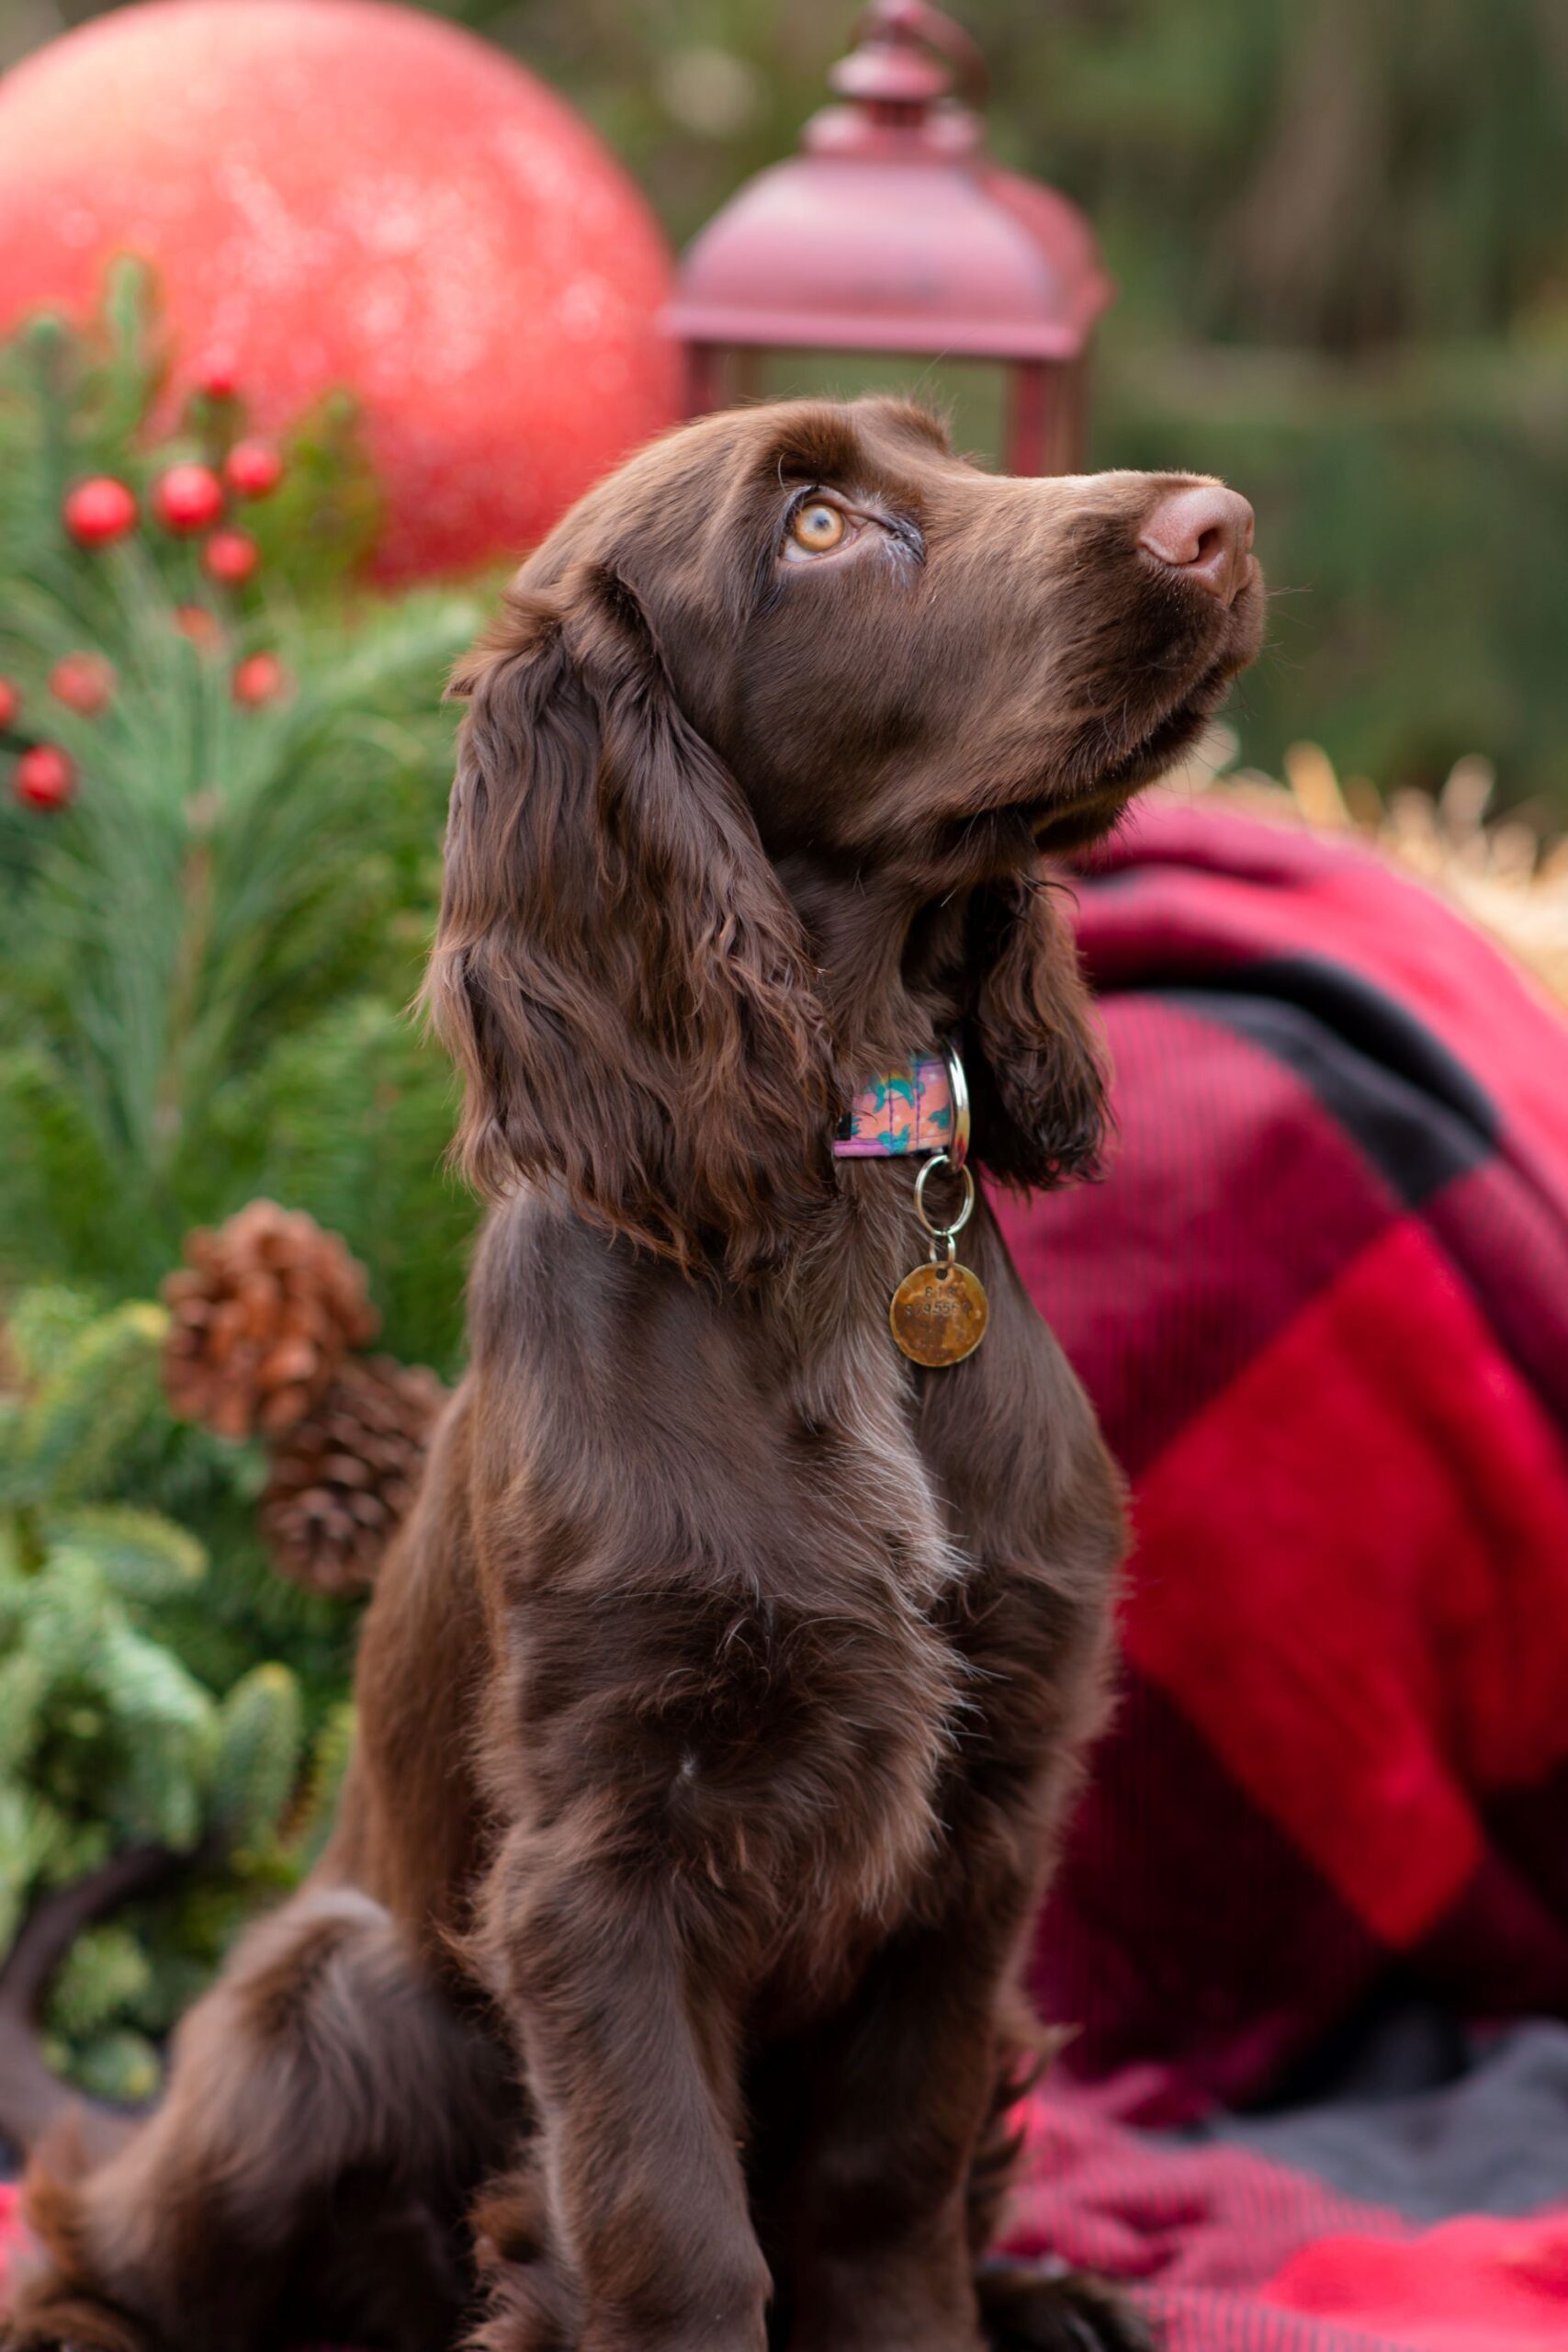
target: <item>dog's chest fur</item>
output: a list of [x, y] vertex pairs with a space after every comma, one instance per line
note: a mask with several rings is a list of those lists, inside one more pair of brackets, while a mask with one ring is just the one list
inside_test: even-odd
[[[867, 1943], [942, 1898], [966, 1780], [982, 1762], [1024, 1788], [1061, 1730], [1046, 1694], [1063, 1674], [1075, 1566], [1055, 1541], [1064, 1477], [1102, 1460], [1088, 1411], [983, 1215], [965, 1241], [993, 1295], [994, 1328], [976, 1357], [948, 1372], [917, 1373], [894, 1347], [886, 1318], [891, 1288], [924, 1254], [907, 1170], [877, 1162], [845, 1186], [840, 1218], [781, 1280], [738, 1305], [544, 1213], [496, 1220], [478, 1289], [505, 1303], [493, 1330], [476, 1326], [476, 1408], [488, 1419], [507, 1484], [473, 1498], [499, 1674], [489, 1713], [494, 1748], [512, 1758], [522, 1727], [531, 1807], [543, 1835], [624, 1838], [626, 1852], [654, 1851], [747, 1923], [760, 1979], [788, 1983], [806, 2007], [830, 1995]], [[615, 1786], [614, 1825], [592, 1797], [599, 1772]]]
[[[879, 1824], [864, 1819], [864, 1845], [847, 1836], [841, 1852], [855, 1902], [883, 1922], [940, 1903], [953, 1866], [952, 1842], [974, 1827], [967, 1785], [993, 1770], [1022, 1791], [1083, 1724], [1065, 1724], [1056, 1703], [1077, 1645], [1100, 1640], [1119, 1546], [1084, 1538], [1085, 1524], [1117, 1526], [1118, 1484], [1082, 1390], [1024, 1292], [989, 1213], [982, 1209], [961, 1243], [992, 1298], [992, 1329], [974, 1357], [948, 1370], [915, 1370], [895, 1348], [886, 1306], [897, 1282], [925, 1256], [907, 1169], [874, 1161], [850, 1188], [848, 1245], [801, 1266], [786, 1311], [799, 1337], [798, 1404], [836, 1432], [834, 1475], [821, 1483], [817, 1507], [839, 1527], [840, 1556], [871, 1594], [886, 1595], [886, 1616], [867, 1634], [864, 1663], [894, 1696], [911, 1738], [911, 1778], [895, 1807], [897, 1838], [883, 1848]], [[843, 1828], [863, 1820], [852, 1806]]]

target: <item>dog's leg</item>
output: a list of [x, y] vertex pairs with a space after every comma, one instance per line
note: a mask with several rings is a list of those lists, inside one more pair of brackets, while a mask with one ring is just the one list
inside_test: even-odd
[[[8, 2340], [16, 2347], [70, 2344], [98, 2352], [248, 2352], [266, 2340], [285, 2303], [310, 2308], [310, 2280], [300, 2276], [315, 2240], [334, 2318], [343, 2320], [344, 2267], [320, 2237], [329, 2201], [346, 2186], [349, 2211], [364, 2218], [369, 2203], [405, 2216], [397, 2242], [415, 2272], [397, 2299], [378, 2280], [378, 2318], [396, 2301], [403, 2327], [381, 2340], [421, 2352], [457, 2332], [461, 2290], [440, 2246], [440, 2212], [455, 2217], [473, 2166], [482, 2161], [490, 2091], [483, 2049], [422, 1976], [388, 1914], [363, 1894], [342, 1889], [304, 1892], [244, 1939], [219, 1985], [192, 2011], [178, 2033], [165, 2102], [107, 2161], [95, 2167], [72, 2151], [68, 2121], [41, 2144], [27, 2180], [25, 2209], [40, 2249], [16, 2278]], [[434, 2311], [446, 2311], [445, 2330], [431, 2333]]]
[[757, 2086], [762, 2132], [769, 2107], [782, 2108], [786, 2156], [763, 2196], [764, 2235], [780, 2268], [789, 2352], [977, 2352], [986, 2342], [1065, 2352], [1137, 2352], [1148, 2339], [1111, 2294], [1068, 2275], [976, 2281], [976, 2262], [990, 2237], [1010, 2155], [1006, 2111], [1049, 2045], [1014, 1990], [1013, 1952], [1033, 1895], [1030, 1879], [976, 1835], [972, 1871], [942, 1917], [902, 1929], [876, 1956], [840, 2018], [771, 2057]]
[[986, 2257], [1000, 2228], [1008, 2184], [1019, 2152], [1018, 2103], [1044, 2070], [1049, 2053], [1060, 2037], [1043, 2030], [1020, 1993], [1003, 2005], [1000, 2039], [1002, 2061], [997, 2071], [992, 2114], [969, 2177], [969, 2242], [979, 2267], [976, 2281], [984, 2332], [992, 2352], [1155, 2352], [1155, 2338], [1115, 2288], [1058, 2262], [1030, 2265]]
[[714, 1931], [711, 1883], [704, 1894], [656, 1847], [636, 1857], [595, 1850], [591, 1840], [517, 1832], [500, 1856], [487, 1891], [481, 1945], [488, 1974], [513, 2019], [538, 2124], [537, 2165], [502, 2195], [518, 2211], [481, 2225], [491, 2283], [491, 2313], [473, 2341], [479, 2352], [549, 2352], [568, 2339], [576, 2352], [763, 2352], [768, 2274], [751, 2225], [740, 2163], [736, 2007]]
[[982, 2338], [975, 2285], [968, 2190], [971, 2167], [993, 2110], [998, 2051], [997, 1985], [1001, 1956], [984, 1911], [942, 1927], [906, 1928], [878, 1953], [840, 2018], [773, 2058], [758, 2088], [764, 2129], [776, 2084], [795, 2109], [795, 2154], [765, 2211], [768, 2240], [777, 2250], [791, 2316], [790, 2352], [978, 2352]]
[[1009, 2156], [1005, 2112], [1043, 2037], [1032, 2030], [1010, 1983], [1013, 1922], [1029, 1892], [1021, 1878], [1009, 1895], [993, 1887], [991, 1904], [958, 1909], [943, 1922], [905, 1929], [879, 1953], [840, 2020], [774, 2055], [758, 2087], [761, 2103], [770, 2105], [787, 2075], [795, 2158], [763, 2199], [764, 2235], [780, 2267], [789, 2352], [977, 2352], [986, 2343], [1015, 2352], [1140, 2352], [1149, 2339], [1111, 2292], [1070, 2274], [976, 2277], [976, 2261], [991, 2232]]

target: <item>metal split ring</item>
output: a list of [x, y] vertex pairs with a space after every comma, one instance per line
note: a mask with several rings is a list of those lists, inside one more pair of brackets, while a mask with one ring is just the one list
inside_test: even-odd
[[[966, 1225], [975, 1205], [976, 1187], [973, 1173], [945, 1150], [933, 1155], [923, 1163], [916, 1179], [914, 1190], [914, 1204], [922, 1227], [933, 1239], [951, 1241]], [[960, 1177], [964, 1188], [962, 1204], [955, 1216], [942, 1223], [933, 1223], [925, 1204], [925, 1188], [931, 1172], [940, 1168], [950, 1169]]]
[[953, 1138], [947, 1156], [954, 1171], [962, 1171], [965, 1165], [971, 1135], [971, 1109], [965, 1071], [954, 1040], [950, 1035], [943, 1042], [942, 1048], [949, 1080], [953, 1122]]

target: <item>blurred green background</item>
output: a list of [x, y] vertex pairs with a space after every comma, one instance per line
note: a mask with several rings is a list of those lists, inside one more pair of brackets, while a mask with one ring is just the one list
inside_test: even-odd
[[[1254, 498], [1275, 596], [1271, 650], [1236, 709], [1246, 757], [1272, 767], [1294, 738], [1319, 739], [1343, 770], [1391, 786], [1436, 783], [1464, 751], [1493, 757], [1504, 799], [1529, 804], [1548, 825], [1568, 820], [1568, 13], [1560, 0], [953, 0], [993, 69], [992, 142], [1002, 159], [1060, 184], [1089, 210], [1122, 292], [1100, 340], [1094, 413], [1094, 462], [1190, 466], [1224, 473]], [[846, 0], [451, 0], [445, 8], [525, 60], [582, 107], [637, 177], [678, 244], [751, 172], [790, 150], [854, 20]], [[95, 11], [89, 0], [0, 0], [0, 64]], [[985, 412], [960, 399], [960, 429]]]

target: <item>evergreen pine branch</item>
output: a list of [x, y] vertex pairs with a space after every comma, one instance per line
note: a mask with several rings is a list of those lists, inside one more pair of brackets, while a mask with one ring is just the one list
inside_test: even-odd
[[30, 1400], [22, 1421], [13, 1478], [27, 1499], [86, 1496], [109, 1475], [116, 1452], [158, 1404], [160, 1354], [169, 1318], [165, 1308], [134, 1300], [95, 1321], [70, 1346]]
[[303, 1713], [299, 1686], [288, 1668], [275, 1662], [255, 1668], [231, 1689], [221, 1709], [218, 1753], [212, 1781], [210, 1816], [216, 1833], [229, 1848], [252, 1849], [275, 1838], [297, 1788], [304, 1746]]
[[160, 1513], [124, 1504], [81, 1504], [42, 1512], [40, 1529], [47, 1544], [72, 1545], [88, 1554], [106, 1584], [123, 1599], [143, 1603], [155, 1602], [187, 1593], [203, 1580], [209, 1567], [206, 1549], [194, 1535]]

